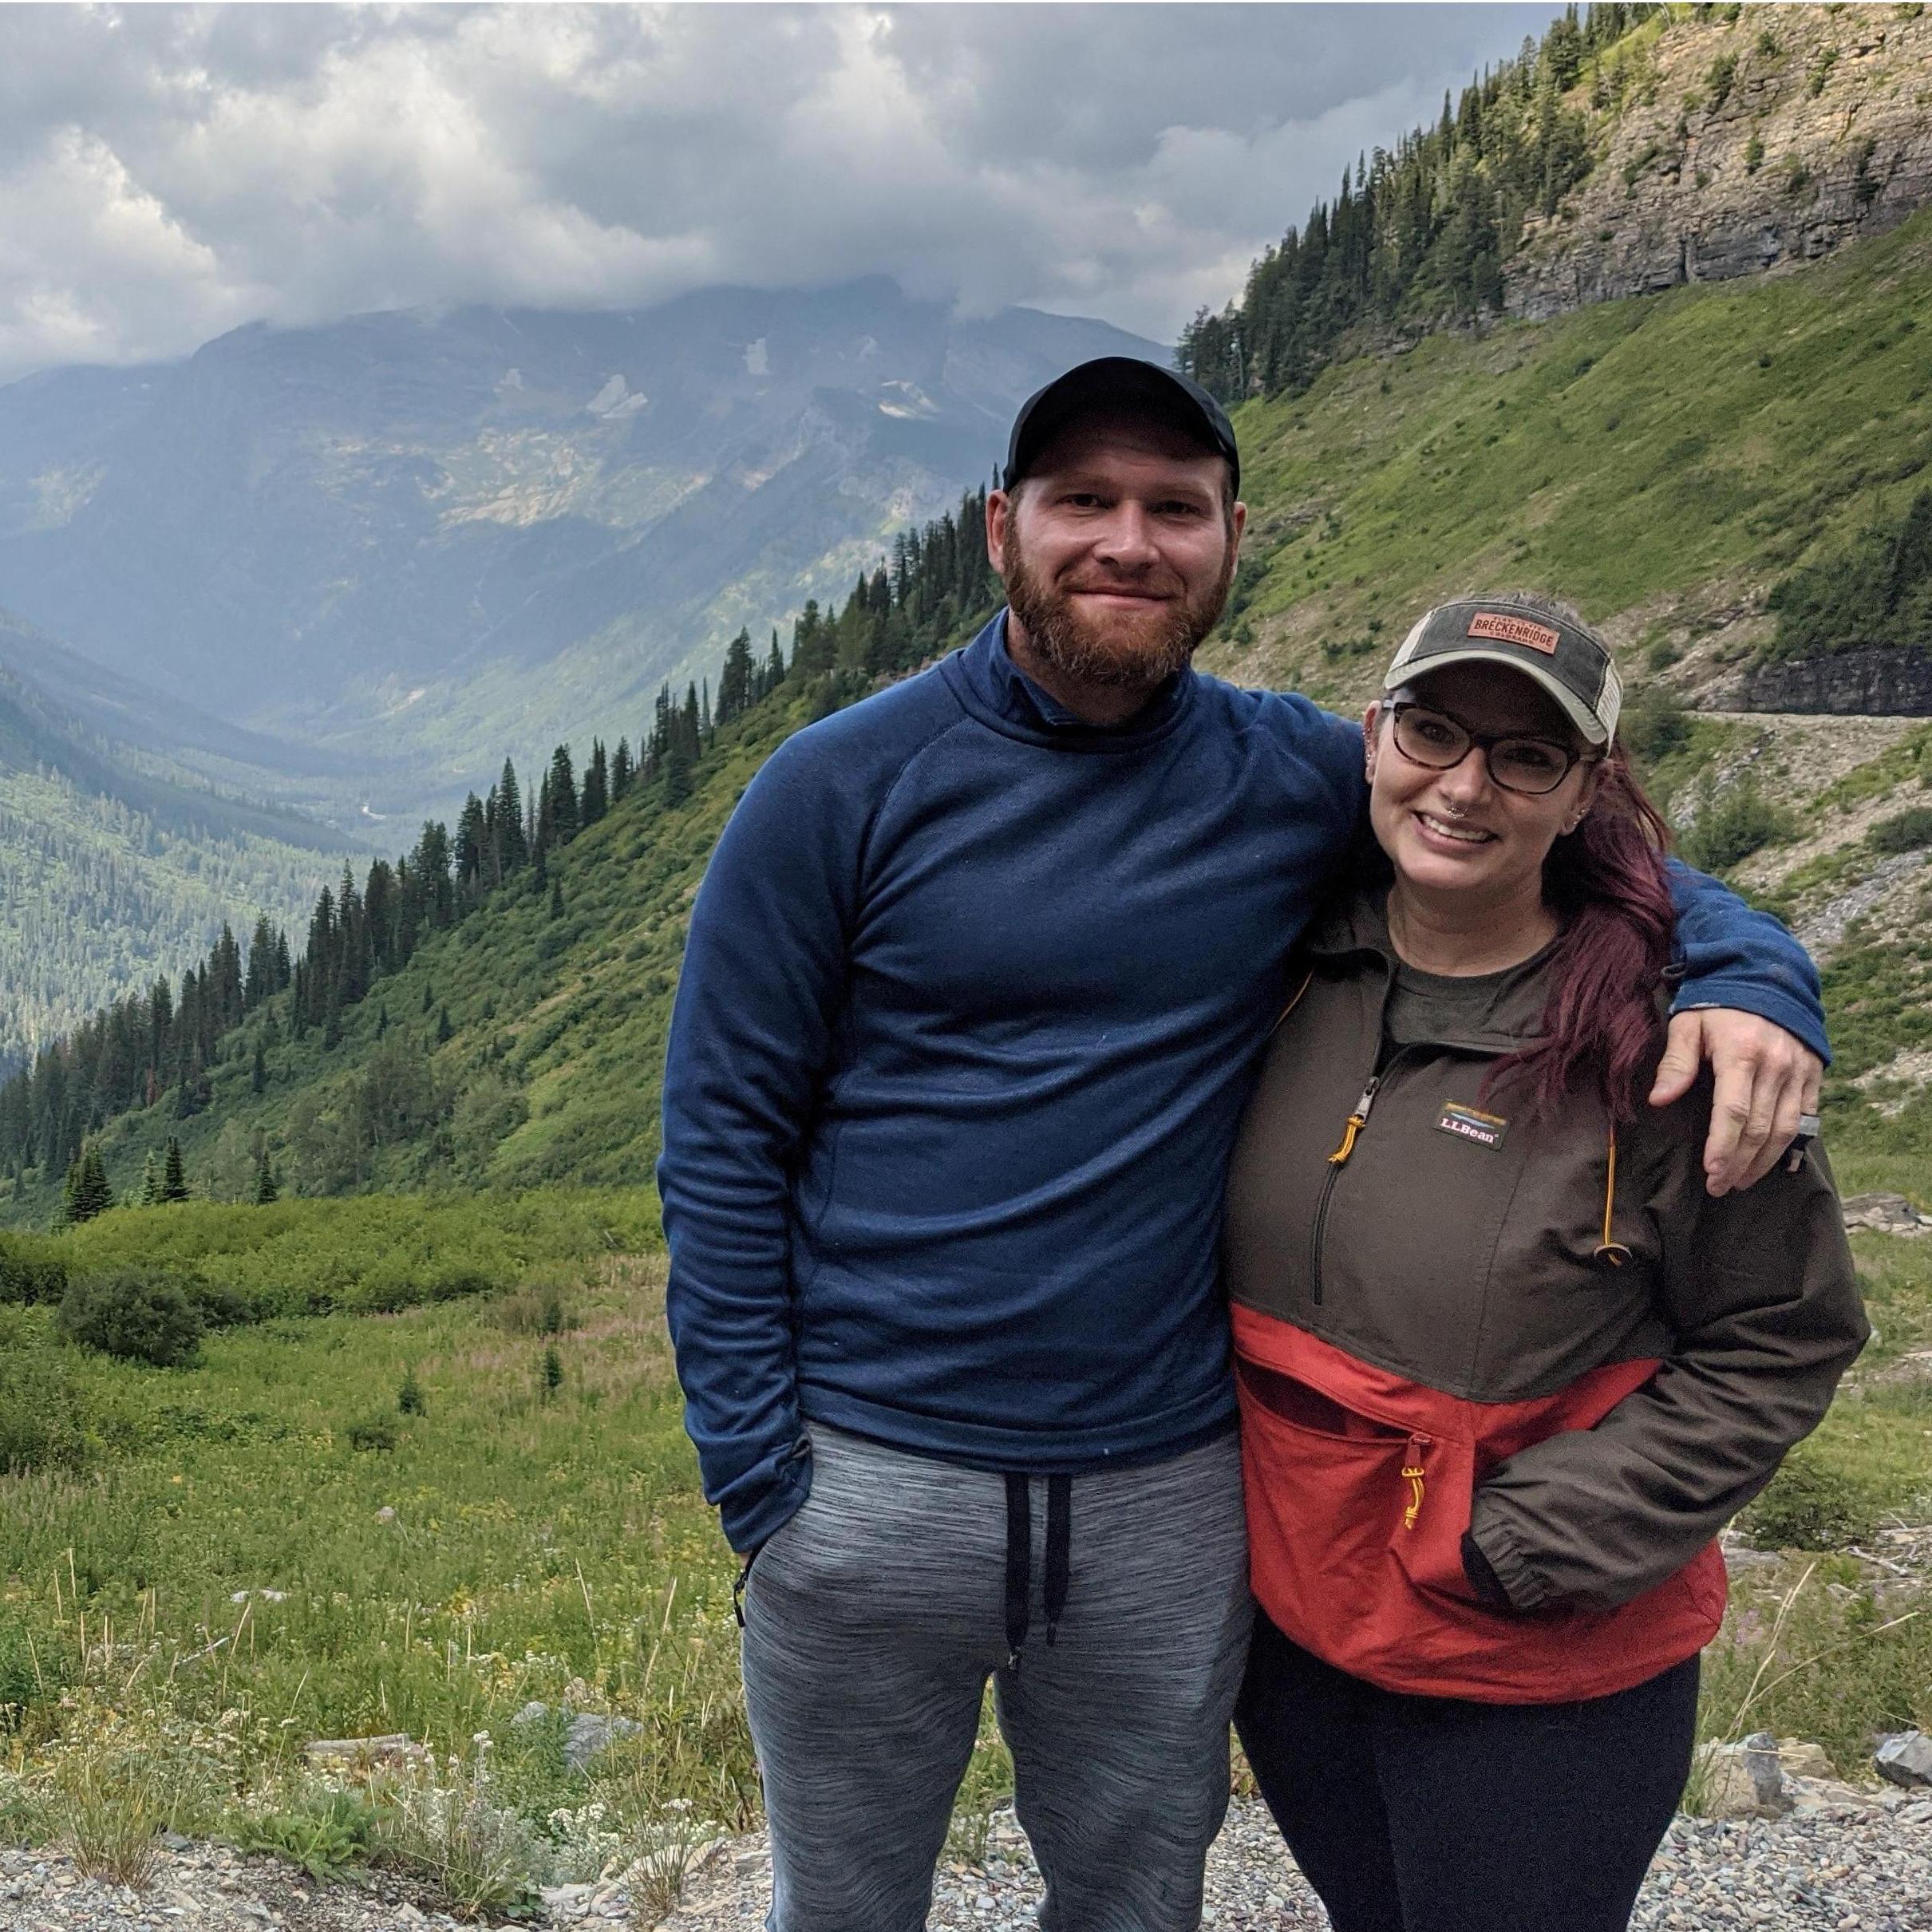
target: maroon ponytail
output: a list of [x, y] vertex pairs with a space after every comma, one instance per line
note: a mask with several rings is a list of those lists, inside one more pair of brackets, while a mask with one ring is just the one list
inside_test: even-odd
[[1545, 897], [1563, 924], [1551, 961], [1551, 982], [1538, 1042], [1502, 1061], [1491, 1079], [1527, 1085], [1535, 1112], [1551, 1113], [1578, 1091], [1595, 1091], [1616, 1123], [1634, 1117], [1639, 1082], [1653, 1069], [1664, 1032], [1657, 998], [1671, 952], [1676, 915], [1663, 858], [1670, 837], [1665, 822], [1632, 773], [1621, 747], [1612, 744], [1594, 800], [1575, 832], [1558, 838], [1545, 863]]

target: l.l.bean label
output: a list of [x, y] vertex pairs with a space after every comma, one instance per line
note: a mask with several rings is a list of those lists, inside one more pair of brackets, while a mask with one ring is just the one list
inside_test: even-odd
[[1507, 1119], [1458, 1104], [1446, 1104], [1436, 1124], [1439, 1130], [1490, 1149], [1501, 1145], [1507, 1127]]

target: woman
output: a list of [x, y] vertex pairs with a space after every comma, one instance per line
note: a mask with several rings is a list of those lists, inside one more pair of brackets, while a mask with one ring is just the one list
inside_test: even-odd
[[1717, 1533], [1818, 1420], [1867, 1333], [1829, 1172], [1806, 1147], [1754, 1189], [1711, 1199], [1699, 1167], [1709, 1094], [1654, 1111], [1639, 1093], [1661, 1040], [1673, 924], [1661, 826], [1614, 739], [1620, 686], [1605, 642], [1567, 607], [1516, 595], [1456, 600], [1427, 614], [1409, 635], [1365, 721], [1373, 828], [1386, 861], [1310, 933], [1246, 1120], [1231, 1176], [1227, 1235], [1258, 1631], [1236, 1723], [1264, 1797], [1340, 1932], [1609, 1932], [1622, 1927], [1689, 1773], [1701, 1649], [1720, 1626], [1726, 1589]]

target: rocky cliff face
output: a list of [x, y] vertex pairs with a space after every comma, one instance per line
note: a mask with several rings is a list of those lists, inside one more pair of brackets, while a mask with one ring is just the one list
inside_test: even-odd
[[1932, 716], [1932, 655], [1914, 647], [1851, 650], [1811, 659], [1776, 662], [1756, 666], [1744, 675], [1732, 701], [1735, 709], [1757, 712], [1903, 717]]
[[[1591, 173], [1551, 218], [1533, 216], [1522, 245], [1505, 266], [1505, 306], [1511, 315], [1540, 320], [1590, 303], [1695, 282], [1729, 279], [1817, 258], [1851, 238], [1894, 227], [1932, 198], [1932, 18], [1915, 6], [1800, 6], [1734, 8], [1735, 18], [1671, 25], [1651, 40], [1633, 36], [1623, 108], [1598, 121], [1599, 159]], [[1586, 98], [1594, 83], [1587, 73], [1579, 85]]]

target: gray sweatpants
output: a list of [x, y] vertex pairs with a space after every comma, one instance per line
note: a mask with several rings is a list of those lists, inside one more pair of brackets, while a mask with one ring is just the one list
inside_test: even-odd
[[[919, 1932], [990, 1675], [1016, 1773], [1016, 1808], [1047, 1883], [1039, 1922], [1045, 1932], [1189, 1932], [1200, 1922], [1204, 1859], [1228, 1804], [1228, 1724], [1243, 1673], [1251, 1618], [1238, 1441], [1232, 1433], [1153, 1467], [1061, 1479], [1055, 1497], [1034, 1478], [1013, 1507], [1006, 1480], [896, 1452], [814, 1424], [814, 1475], [808, 1501], [758, 1554], [745, 1590], [743, 1673], [772, 1838], [774, 1898], [768, 1932]], [[1008, 1665], [1017, 1614], [1007, 1588], [1024, 1575], [1030, 1582], [1017, 1669]], [[1058, 1517], [1061, 1570], [1057, 1589], [1049, 1516]]]

